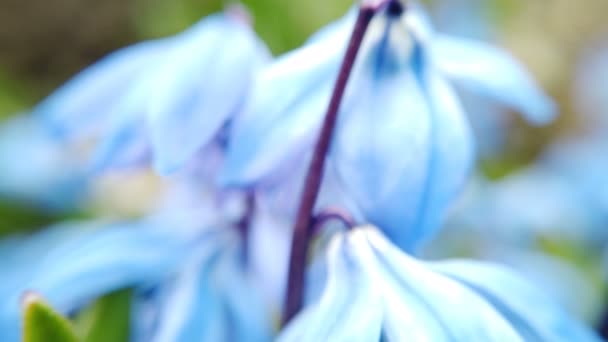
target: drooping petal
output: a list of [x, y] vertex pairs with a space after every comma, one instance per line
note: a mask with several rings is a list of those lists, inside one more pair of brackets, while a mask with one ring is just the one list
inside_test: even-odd
[[507, 52], [487, 44], [469, 39], [455, 38], [443, 35], [436, 35], [431, 44], [431, 51], [432, 57], [442, 71], [463, 85], [482, 95], [493, 98], [521, 112], [533, 124], [545, 124], [551, 121], [556, 115], [556, 107], [552, 100], [548, 98], [520, 64]]
[[77, 308], [87, 301], [116, 289], [148, 283], [166, 277], [173, 272], [179, 262], [189, 254], [195, 241], [169, 226], [170, 222], [153, 220], [132, 224], [109, 226], [101, 228], [97, 225], [81, 227], [69, 227], [73, 229], [90, 228], [77, 234], [59, 234], [66, 239], [43, 239], [42, 241], [53, 245], [37, 246], [37, 258], [19, 258], [19, 264], [13, 265], [12, 280], [9, 287], [3, 289], [3, 303], [0, 307], [0, 331], [8, 337], [1, 340], [14, 341], [19, 332], [19, 298], [25, 290], [33, 290], [43, 295], [55, 308], [64, 313]]
[[107, 56], [96, 63], [85, 69], [53, 93], [38, 105], [33, 111], [34, 115], [42, 117], [49, 124], [51, 129], [59, 136], [69, 138], [85, 136], [93, 130], [103, 129], [111, 117], [109, 113], [115, 112], [114, 108], [118, 105], [122, 96], [129, 92], [143, 74], [153, 71], [153, 66], [168, 47], [168, 40], [159, 40], [140, 43], [117, 51]]
[[[387, 275], [387, 288], [393, 287], [395, 298], [385, 297], [385, 304], [388, 309], [400, 301], [404, 301], [417, 304], [410, 315], [417, 317], [426, 317], [427, 321], [417, 327], [416, 333], [428, 336], [430, 340], [483, 341], [490, 341], [503, 339], [510, 341], [520, 341], [520, 337], [500, 314], [487, 302], [465, 286], [433, 272], [423, 264], [418, 262], [395, 247], [376, 230], [372, 229], [362, 229], [359, 234], [360, 244], [365, 243], [374, 250], [373, 257], [379, 270]], [[402, 317], [394, 311], [386, 314], [385, 335], [406, 338], [409, 332], [400, 328]], [[404, 304], [404, 310], [409, 307]]]
[[417, 220], [410, 232], [404, 232], [405, 236], [399, 240], [407, 242], [409, 249], [417, 248], [423, 242], [431, 238], [440, 227], [446, 212], [452, 202], [463, 186], [472, 167], [474, 158], [474, 151], [471, 132], [460, 104], [453, 90], [430, 66], [426, 73], [424, 82], [426, 97], [429, 103], [432, 123], [431, 132], [432, 147], [431, 147], [428, 173]]
[[[593, 332], [561, 312], [555, 304], [542, 297], [530, 299], [536, 295], [529, 285], [510, 273], [506, 275], [500, 267], [486, 264], [487, 269], [476, 267], [470, 269], [455, 267], [453, 263], [426, 263], [414, 259], [395, 246], [373, 227], [358, 227], [346, 233], [341, 233], [334, 237], [327, 254], [328, 266], [326, 288], [318, 300], [309, 304], [286, 328], [280, 337], [289, 337], [288, 341], [311, 337], [319, 339], [326, 336], [311, 335], [319, 331], [351, 331], [358, 328], [358, 336], [365, 336], [366, 340], [491, 341], [522, 341], [533, 340], [568, 341], [573, 340], [596, 341]], [[375, 321], [380, 316], [382, 330], [371, 330], [369, 323]], [[366, 310], [357, 306], [362, 300], [367, 306], [367, 312], [373, 312], [372, 316], [362, 316]], [[350, 318], [350, 325], [345, 326], [342, 317]], [[368, 317], [361, 324], [358, 317]], [[463, 262], [467, 265], [478, 265], [474, 262]], [[537, 309], [540, 314], [530, 318]], [[509, 291], [509, 286], [513, 286], [514, 291]], [[527, 301], [533, 305], [524, 305]]]
[[335, 160], [336, 169], [349, 194], [353, 197], [367, 219], [380, 227], [398, 244], [406, 247], [406, 240], [415, 239], [410, 229], [418, 219], [417, 215], [424, 193], [430, 155], [430, 132], [431, 126], [429, 109], [419, 84], [411, 73], [403, 72], [395, 74], [385, 74], [373, 79], [361, 77], [359, 84], [361, 91], [357, 93], [356, 102], [345, 104], [345, 115], [341, 118], [332, 155]]
[[[141, 105], [146, 101], [151, 88], [151, 82], [141, 82], [119, 100], [120, 103], [113, 109], [118, 112], [110, 112], [111, 118], [107, 129], [97, 143], [96, 149], [93, 153], [90, 167], [93, 172], [101, 172], [111, 168], [120, 168], [131, 167], [149, 157], [150, 152], [149, 125], [147, 120], [145, 120], [145, 112]], [[147, 80], [151, 81], [151, 77]]]
[[435, 264], [432, 268], [464, 284], [480, 294], [503, 314], [526, 340], [553, 341], [600, 341], [599, 337], [594, 334], [591, 330], [574, 320], [546, 295], [529, 284], [505, 268], [495, 265], [469, 261], [453, 261]]
[[367, 220], [382, 228], [393, 241], [406, 250], [410, 251], [433, 234], [439, 225], [445, 210], [463, 183], [472, 162], [472, 147], [469, 129], [459, 103], [452, 90], [427, 64], [420, 54], [423, 47], [416, 45], [405, 51], [398, 45], [406, 45], [407, 41], [398, 41], [399, 36], [407, 39], [409, 33], [400, 31], [399, 23], [387, 21], [383, 37], [365, 58], [362, 74], [353, 79], [354, 88], [351, 100], [345, 104], [345, 114], [341, 119], [334, 153], [337, 169], [349, 192], [360, 206]]
[[156, 169], [162, 173], [168, 173], [179, 167], [193, 155], [201, 147], [215, 137], [231, 115], [237, 114], [244, 100], [255, 72], [268, 58], [268, 52], [263, 44], [246, 24], [228, 15], [216, 15], [205, 19], [189, 30], [176, 37], [175, 46], [152, 81], [156, 85], [149, 95], [149, 119]]
[[84, 174], [84, 164], [77, 158], [76, 153], [56, 141], [48, 133], [39, 119], [31, 116], [19, 116], [4, 122], [0, 128], [0, 197], [25, 201], [53, 209], [66, 209], [77, 205], [77, 201], [83, 197], [86, 193]]
[[278, 341], [373, 341], [378, 340], [381, 335], [381, 325], [382, 315], [380, 301], [380, 294], [374, 286], [372, 280], [366, 270], [361, 267], [361, 256], [357, 255], [357, 250], [343, 248], [349, 242], [337, 237], [332, 243], [328, 252], [328, 277], [325, 289], [319, 301], [306, 308], [289, 323], [279, 336]]
[[319, 37], [303, 47], [281, 57], [260, 72], [255, 81], [253, 91], [243, 113], [234, 123], [228, 147], [226, 162], [220, 180], [222, 184], [234, 186], [249, 185], [256, 182], [273, 180], [274, 176], [293, 160], [300, 161], [299, 157], [312, 145], [328, 103], [334, 75], [337, 75], [342, 49], [346, 43], [350, 27], [346, 24], [340, 29], [332, 29], [323, 37]]
[[257, 293], [243, 273], [242, 264], [234, 236], [228, 236], [222, 241], [217, 241], [216, 245], [202, 247], [185, 267], [181, 268], [178, 277], [170, 284], [160, 309], [161, 313], [156, 330], [149, 339], [156, 341], [243, 341], [247, 340], [270, 341], [271, 337], [270, 318], [265, 309], [257, 300]]

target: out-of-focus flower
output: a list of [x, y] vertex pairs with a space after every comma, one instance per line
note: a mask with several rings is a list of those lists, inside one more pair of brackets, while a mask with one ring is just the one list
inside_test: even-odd
[[78, 201], [83, 199], [86, 192], [83, 187], [86, 173], [77, 151], [56, 141], [45, 128], [39, 119], [29, 116], [18, 116], [2, 123], [0, 127], [0, 198], [23, 201], [51, 209], [62, 209], [78, 205]]
[[32, 237], [4, 240], [0, 246], [0, 254], [6, 262], [0, 271], [4, 280], [0, 287], [0, 294], [3, 299], [0, 309], [0, 338], [4, 341], [17, 341], [19, 334], [19, 298], [25, 290], [33, 290], [41, 294], [60, 312], [69, 313], [80, 308], [88, 302], [111, 291], [131, 286], [142, 292], [151, 288], [163, 296], [139, 295], [133, 317], [135, 329], [133, 335], [136, 340], [147, 341], [240, 340], [254, 339], [262, 341], [270, 339], [270, 324], [262, 303], [257, 301], [256, 292], [243, 268], [241, 251], [242, 247], [238, 235], [228, 227], [214, 224], [213, 219], [201, 219], [217, 216], [212, 214], [200, 215], [201, 207], [196, 212], [185, 210], [163, 212], [138, 222], [112, 225], [100, 223], [86, 225], [76, 224], [51, 228]]
[[[328, 167], [336, 170], [338, 185], [356, 205], [352, 212], [361, 212], [365, 221], [377, 224], [396, 244], [409, 251], [430, 237], [437, 228], [445, 210], [463, 182], [471, 165], [473, 151], [470, 132], [459, 103], [445, 77], [453, 78], [465, 87], [523, 111], [537, 122], [545, 122], [553, 117], [553, 105], [514, 59], [502, 51], [482, 43], [434, 34], [429, 27], [423, 14], [415, 8], [408, 8], [403, 14], [386, 11], [376, 16], [371, 23], [345, 95]], [[312, 37], [305, 46], [278, 59], [259, 74], [245, 112], [235, 123], [229, 143], [227, 158], [222, 178], [224, 184], [241, 186], [254, 185], [274, 185], [286, 179], [293, 181], [294, 171], [306, 163], [324, 113], [346, 40], [353, 24], [352, 13]]]
[[34, 115], [44, 117], [57, 135], [70, 139], [83, 138], [100, 140], [95, 159], [96, 167], [101, 168], [117, 164], [130, 164], [151, 158], [156, 169], [162, 173], [168, 173], [177, 169], [192, 158], [198, 151], [216, 139], [231, 117], [238, 113], [249, 89], [252, 75], [268, 58], [267, 48], [255, 35], [242, 14], [233, 11], [208, 17], [182, 33], [172, 37], [136, 44], [113, 53], [83, 71], [52, 94], [34, 109]]
[[386, 340], [473, 341], [599, 341], [592, 331], [570, 317], [541, 292], [505, 268], [495, 265], [471, 261], [456, 261], [427, 263], [416, 260], [401, 251], [384, 238], [375, 228], [356, 228], [348, 233], [339, 235], [331, 241], [327, 255], [327, 281], [321, 296], [302, 311], [284, 330], [278, 338], [282, 341], [324, 340], [352, 340], [361, 341]]

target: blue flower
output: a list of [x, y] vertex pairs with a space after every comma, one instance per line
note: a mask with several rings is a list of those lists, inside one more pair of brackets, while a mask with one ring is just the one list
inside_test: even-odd
[[78, 205], [78, 201], [82, 199], [86, 192], [83, 188], [85, 181], [85, 171], [83, 165], [76, 152], [56, 141], [46, 130], [41, 121], [34, 117], [21, 115], [4, 122], [0, 125], [0, 198], [4, 198], [32, 203], [48, 209], [67, 209]]
[[[553, 114], [553, 105], [512, 58], [503, 52], [481, 43], [433, 34], [421, 12], [411, 8], [402, 15], [387, 12], [377, 15], [372, 21], [346, 91], [328, 168], [335, 169], [337, 176], [335, 182], [356, 205], [352, 211], [361, 213], [365, 221], [377, 225], [399, 246], [410, 251], [432, 236], [441, 222], [444, 212], [466, 178], [473, 159], [472, 137], [458, 100], [444, 77], [450, 77], [476, 92], [526, 112], [539, 123], [549, 120]], [[348, 36], [353, 24], [353, 16], [350, 12], [346, 17], [315, 34], [304, 47], [281, 57], [260, 72], [244, 114], [237, 119], [231, 132], [226, 163], [221, 177], [223, 185], [244, 186], [276, 185], [286, 180], [294, 182], [294, 174], [306, 164], [312, 144], [317, 134]]]
[[155, 168], [162, 173], [172, 172], [191, 160], [197, 151], [215, 140], [233, 115], [237, 115], [248, 92], [252, 75], [268, 58], [266, 47], [257, 37], [242, 17], [234, 13], [209, 16], [182, 33], [172, 37], [141, 43], [116, 51], [83, 71], [52, 94], [34, 109], [34, 114], [45, 118], [55, 133], [67, 139], [90, 138], [100, 140], [94, 166], [102, 168], [118, 163], [134, 163], [152, 157]]
[[287, 325], [279, 337], [279, 341], [347, 340], [360, 341], [394, 340], [463, 341], [599, 341], [599, 337], [569, 316], [542, 293], [505, 268], [495, 265], [471, 261], [425, 262], [416, 260], [401, 251], [384, 238], [380, 232], [371, 227], [362, 227], [333, 238], [327, 250], [327, 279], [324, 290], [318, 299], [313, 301]]
[[[269, 340], [271, 331], [268, 317], [241, 263], [241, 245], [237, 235], [226, 227], [213, 228], [212, 221], [201, 220], [200, 208], [195, 212], [173, 210], [155, 215], [137, 222], [118, 224], [97, 223], [65, 225], [48, 229], [31, 237], [5, 240], [0, 244], [0, 254], [5, 262], [0, 272], [3, 282], [0, 286], [0, 294], [3, 299], [0, 309], [0, 340], [17, 342], [19, 334], [19, 299], [25, 290], [33, 290], [41, 294], [59, 311], [67, 314], [76, 311], [91, 300], [117, 289], [132, 287], [136, 289], [136, 305], [133, 317], [134, 325], [133, 339], [142, 341], [245, 340], [249, 338], [261, 341]], [[151, 289], [161, 295], [149, 295]]]

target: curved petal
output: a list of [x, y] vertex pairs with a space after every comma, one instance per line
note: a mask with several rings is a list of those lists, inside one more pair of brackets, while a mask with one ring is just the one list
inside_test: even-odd
[[556, 105], [539, 87], [520, 64], [507, 52], [487, 44], [472, 40], [457, 38], [437, 34], [431, 42], [431, 51], [432, 57], [439, 67], [448, 77], [453, 78], [474, 91], [497, 100], [518, 110], [533, 124], [545, 124], [551, 121], [556, 115]]
[[60, 137], [71, 138], [85, 135], [92, 130], [104, 129], [111, 116], [107, 114], [112, 112], [119, 102], [121, 97], [137, 82], [139, 77], [148, 71], [150, 67], [154, 65], [167, 47], [168, 39], [141, 43], [121, 49], [109, 55], [82, 71], [40, 103], [33, 111], [34, 115], [42, 117], [49, 125], [52, 130]]
[[306, 148], [312, 145], [328, 102], [334, 78], [338, 71], [342, 49], [346, 43], [350, 27], [346, 25], [340, 30], [332, 29], [323, 37], [318, 37], [311, 43], [293, 52], [284, 55], [260, 72], [255, 81], [252, 93], [242, 115], [235, 120], [228, 146], [227, 157], [220, 180], [222, 184], [230, 186], [244, 186], [263, 181], [273, 180], [275, 172], [284, 171], [285, 166], [299, 167], [289, 163], [301, 155]]
[[94, 172], [100, 172], [112, 168], [119, 168], [132, 166], [148, 157], [149, 153], [149, 137], [146, 133], [148, 122], [144, 120], [144, 112], [142, 106], [150, 89], [150, 83], [143, 81], [119, 100], [121, 104], [115, 109], [119, 111], [113, 114], [107, 130], [99, 141], [94, 152], [92, 157], [91, 168]]
[[553, 341], [600, 341], [599, 337], [595, 335], [592, 331], [575, 320], [566, 313], [545, 294], [535, 288], [507, 269], [496, 265], [467, 261], [452, 261], [431, 265], [434, 269], [464, 284], [482, 296], [503, 314], [526, 340]]
[[426, 73], [425, 81], [426, 97], [431, 108], [432, 125], [431, 132], [432, 147], [427, 178], [417, 221], [409, 232], [403, 232], [408, 235], [397, 241], [407, 241], [407, 247], [411, 250], [432, 237], [440, 226], [448, 208], [465, 183], [474, 161], [474, 151], [471, 132], [460, 104], [453, 90], [433, 69], [429, 68]]
[[181, 269], [178, 276], [169, 287], [168, 293], [160, 310], [159, 325], [151, 340], [156, 341], [218, 341], [227, 339], [225, 335], [227, 330], [226, 321], [220, 318], [223, 307], [216, 288], [212, 285], [213, 281], [211, 277], [212, 265], [218, 257], [219, 252], [216, 248], [204, 251], [203, 255], [196, 258], [202, 260], [195, 260]]
[[415, 72], [414, 51], [407, 43], [398, 38], [410, 39], [400, 22], [387, 20], [376, 24], [377, 37], [370, 37], [367, 53], [361, 55], [358, 66], [353, 73], [353, 77], [341, 114], [332, 155], [337, 172], [347, 191], [359, 206], [366, 219], [383, 229], [390, 238], [404, 248], [409, 248], [409, 241], [419, 239], [411, 232], [418, 219], [419, 208], [422, 204], [432, 151], [432, 117], [429, 105]]
[[169, 173], [177, 168], [194, 155], [196, 151], [215, 137], [231, 115], [235, 115], [243, 102], [254, 73], [268, 58], [268, 53], [264, 45], [247, 25], [227, 15], [216, 15], [205, 19], [188, 31], [177, 37], [175, 49], [169, 54], [160, 71], [152, 81], [155, 85], [149, 99], [149, 117], [152, 143], [155, 154], [155, 168], [162, 173]]
[[[152, 220], [129, 225], [119, 225], [83, 231], [77, 234], [58, 235], [66, 239], [59, 242], [56, 238], [42, 241], [54, 244], [45, 246], [45, 251], [39, 251], [35, 260], [31, 258], [20, 258], [17, 266], [21, 270], [15, 274], [10, 288], [3, 288], [3, 303], [0, 307], [0, 330], [8, 336], [18, 336], [19, 298], [25, 290], [33, 290], [42, 294], [55, 307], [63, 313], [76, 308], [84, 302], [113, 290], [128, 286], [153, 282], [165, 277], [173, 271], [177, 265], [192, 249], [193, 240], [166, 226], [169, 222]], [[72, 227], [74, 229], [91, 227]]]
[[[393, 287], [395, 298], [385, 296], [385, 304], [388, 310], [399, 301], [417, 302], [413, 315], [418, 318], [427, 317], [426, 323], [417, 326], [418, 334], [429, 334], [430, 340], [479, 341], [494, 341], [498, 340], [513, 341], [518, 341], [522, 340], [495, 308], [467, 287], [451, 279], [435, 273], [423, 264], [416, 261], [392, 245], [376, 229], [361, 229], [355, 233], [359, 235], [358, 239], [363, 240], [372, 248], [376, 267], [388, 277], [388, 288]], [[389, 336], [408, 338], [409, 332], [400, 328], [404, 316], [395, 313], [386, 314], [385, 333]], [[383, 293], [389, 293], [386, 289]]]
[[359, 82], [361, 91], [356, 95], [357, 102], [345, 106], [346, 115], [341, 118], [332, 155], [337, 171], [349, 194], [353, 197], [368, 221], [378, 225], [397, 244], [406, 248], [410, 239], [415, 239], [410, 230], [416, 222], [427, 176], [431, 142], [430, 137], [431, 126], [429, 109], [421, 89], [412, 74], [408, 72], [401, 72], [395, 75], [387, 75], [378, 80], [368, 79], [366, 83]]
[[372, 280], [367, 273], [361, 266], [360, 256], [356, 249], [349, 249], [343, 246], [349, 242], [337, 237], [331, 243], [328, 253], [328, 279], [322, 295], [319, 301], [306, 308], [300, 313], [287, 325], [278, 338], [278, 341], [368, 341], [380, 340], [381, 332], [381, 322], [382, 316], [380, 302], [380, 294], [374, 286]]
[[200, 249], [198, 255], [182, 269], [170, 288], [162, 306], [158, 329], [154, 334], [153, 341], [243, 341], [247, 340], [262, 341], [271, 341], [271, 332], [269, 315], [264, 312], [264, 308], [257, 302], [254, 290], [242, 272], [238, 250], [235, 238], [226, 240]]
[[0, 127], [0, 197], [24, 200], [55, 209], [66, 209], [77, 205], [77, 200], [82, 198], [86, 192], [84, 172], [85, 168], [69, 149], [55, 141], [48, 133], [38, 118], [30, 116], [19, 116], [2, 123]]

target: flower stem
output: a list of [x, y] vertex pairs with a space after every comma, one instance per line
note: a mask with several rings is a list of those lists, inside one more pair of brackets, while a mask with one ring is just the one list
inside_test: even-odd
[[242, 247], [242, 259], [243, 265], [247, 264], [249, 253], [249, 239], [251, 226], [255, 210], [255, 196], [253, 192], [249, 192], [245, 194], [244, 203], [245, 209], [243, 214], [241, 218], [237, 223], [237, 228], [241, 237]]
[[333, 91], [329, 104], [307, 173], [293, 232], [291, 250], [286, 298], [283, 316], [283, 325], [287, 324], [300, 309], [302, 305], [307, 252], [310, 240], [310, 231], [313, 224], [312, 212], [317, 199], [323, 175], [325, 162], [336, 124], [340, 105], [355, 61], [365, 34], [372, 18], [376, 12], [390, 1], [364, 1], [360, 7], [358, 15]]
[[608, 308], [605, 308], [605, 311], [602, 315], [597, 326], [597, 331], [600, 336], [604, 339], [608, 339]]

